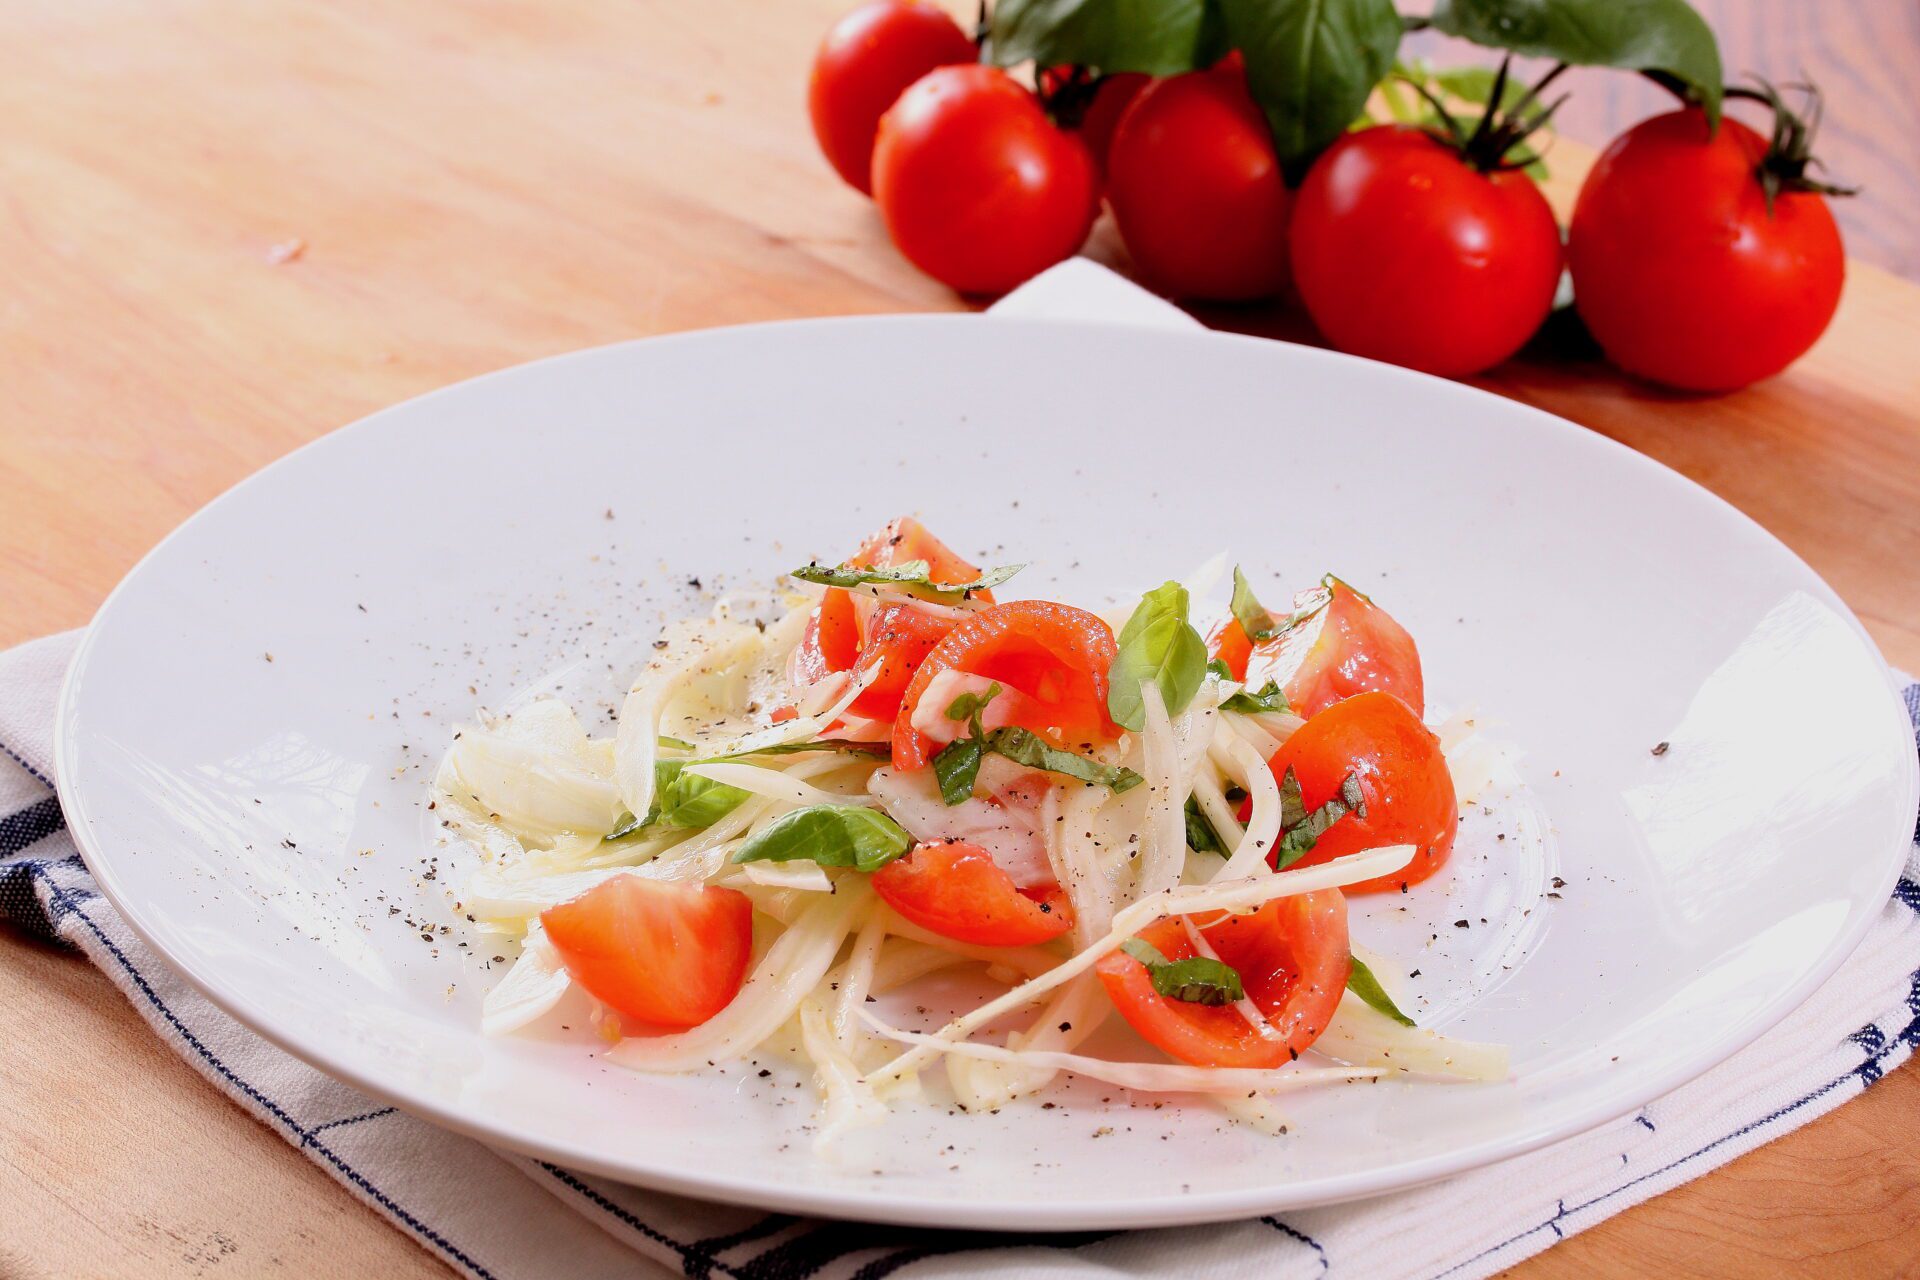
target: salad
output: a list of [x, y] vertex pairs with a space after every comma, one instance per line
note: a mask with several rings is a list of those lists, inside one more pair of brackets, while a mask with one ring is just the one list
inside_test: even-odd
[[[1056, 600], [996, 598], [1023, 565], [979, 570], [910, 518], [898, 518], [837, 564], [796, 568], [772, 611], [723, 600], [711, 616], [670, 623], [626, 696], [613, 736], [591, 737], [565, 702], [545, 697], [459, 731], [436, 775], [432, 807], [448, 832], [480, 852], [459, 906], [479, 930], [516, 937], [520, 955], [484, 1002], [484, 1030], [500, 1035], [531, 1026], [580, 988], [613, 1063], [647, 1072], [697, 1072], [783, 1047], [812, 1065], [823, 1143], [943, 1079], [960, 1108], [991, 1111], [1070, 1072], [1134, 1090], [1209, 1097], [1238, 1118], [1274, 1125], [1273, 1096], [1304, 1084], [1411, 1072], [1484, 1081], [1507, 1077], [1506, 1049], [1418, 1029], [1391, 996], [1401, 971], [1350, 937], [1348, 895], [1397, 894], [1446, 871], [1462, 804], [1442, 738], [1426, 726], [1421, 660], [1411, 636], [1372, 599], [1332, 576], [1270, 609], [1236, 566], [1227, 609], [1203, 627], [1195, 603], [1225, 563], [1105, 614]], [[872, 998], [966, 965], [993, 987], [951, 1019], [904, 1027], [880, 1015]], [[1102, 1027], [1126, 1026], [1125, 1053], [1086, 1051]]]

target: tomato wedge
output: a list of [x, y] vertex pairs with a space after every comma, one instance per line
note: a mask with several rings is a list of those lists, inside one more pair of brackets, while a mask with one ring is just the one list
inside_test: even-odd
[[902, 697], [918, 668], [956, 624], [952, 618], [930, 613], [905, 602], [891, 601], [878, 605], [869, 622], [869, 637], [854, 666], [856, 680], [872, 673], [872, 683], [855, 698], [849, 709], [854, 715], [877, 720], [892, 719], [900, 709]]
[[1338, 794], [1347, 774], [1356, 774], [1367, 808], [1366, 818], [1352, 812], [1335, 822], [1295, 865], [1318, 865], [1350, 853], [1395, 844], [1415, 844], [1418, 848], [1414, 861], [1397, 873], [1346, 886], [1349, 893], [1395, 890], [1422, 881], [1439, 869], [1451, 852], [1459, 822], [1458, 800], [1439, 741], [1401, 700], [1387, 692], [1369, 692], [1335, 703], [1295, 732], [1268, 763], [1276, 781], [1292, 768], [1310, 811]]
[[1062, 935], [1073, 927], [1073, 914], [1064, 892], [1057, 885], [1020, 890], [986, 850], [965, 841], [925, 842], [873, 874], [872, 885], [880, 897], [905, 919], [942, 936], [977, 945], [1007, 947], [1041, 944]]
[[1331, 575], [1320, 585], [1295, 597], [1295, 614], [1313, 611], [1281, 636], [1254, 645], [1237, 620], [1229, 619], [1209, 636], [1209, 652], [1227, 665], [1237, 679], [1257, 684], [1276, 679], [1294, 712], [1309, 718], [1340, 700], [1375, 689], [1395, 694], [1419, 716], [1424, 714], [1424, 686], [1419, 656], [1411, 635], [1373, 600]]
[[848, 670], [853, 666], [861, 648], [857, 612], [850, 592], [840, 588], [827, 588], [820, 602], [811, 610], [804, 634], [790, 655], [787, 672], [789, 685], [801, 690], [832, 673]]
[[[1271, 1034], [1261, 1034], [1235, 1004], [1212, 1006], [1164, 997], [1154, 989], [1147, 966], [1121, 950], [1107, 954], [1095, 968], [1116, 1009], [1143, 1039], [1180, 1061], [1206, 1067], [1274, 1068], [1296, 1059], [1326, 1028], [1344, 992], [1350, 966], [1346, 903], [1339, 889], [1329, 889], [1270, 901], [1251, 915], [1225, 917], [1199, 930], [1213, 952], [1239, 973], [1246, 994], [1265, 1017]], [[1199, 955], [1183, 923], [1167, 918], [1138, 934], [1173, 962]]]
[[749, 898], [736, 890], [622, 875], [540, 915], [542, 926], [572, 977], [593, 996], [631, 1022], [682, 1030], [703, 1023], [728, 1005], [742, 985], [752, 954], [752, 907]]
[[[972, 581], [980, 576], [980, 569], [955, 553], [910, 515], [897, 518], [867, 539], [847, 563], [857, 567], [892, 567], [915, 560], [928, 562], [930, 581], [938, 585]], [[991, 603], [993, 598], [990, 590], [975, 592], [973, 598]]]
[[911, 722], [916, 704], [936, 675], [951, 668], [996, 681], [1022, 695], [1018, 724], [1064, 749], [1080, 749], [1119, 735], [1107, 712], [1108, 676], [1118, 650], [1110, 627], [1095, 614], [1067, 605], [1041, 600], [1019, 600], [983, 609], [956, 625], [920, 665], [901, 702], [894, 729], [892, 759], [896, 769], [916, 769], [925, 765], [938, 746], [913, 729]]

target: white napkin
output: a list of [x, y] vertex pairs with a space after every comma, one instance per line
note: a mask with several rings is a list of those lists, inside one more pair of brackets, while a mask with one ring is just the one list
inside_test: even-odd
[[[459, 1272], [486, 1279], [719, 1276], [745, 1280], [878, 1280], [882, 1277], [1271, 1277], [1478, 1277], [1488, 1275], [1651, 1196], [1700, 1175], [1842, 1103], [1903, 1062], [1920, 1039], [1920, 848], [1865, 941], [1833, 979], [1758, 1044], [1633, 1117], [1542, 1151], [1417, 1190], [1369, 1201], [1230, 1224], [1130, 1233], [1017, 1236], [822, 1222], [686, 1200], [616, 1184], [493, 1150], [378, 1103], [272, 1047], [214, 1008], [148, 951], [96, 890], [67, 833], [51, 785], [51, 734], [58, 683], [77, 636], [67, 633], [0, 653], [0, 761], [0, 918], [86, 952], [170, 1046], [237, 1103]], [[1089, 261], [1070, 260], [1004, 298], [994, 313], [1190, 326], [1184, 314]], [[1920, 684], [1904, 692], [1920, 724]]]

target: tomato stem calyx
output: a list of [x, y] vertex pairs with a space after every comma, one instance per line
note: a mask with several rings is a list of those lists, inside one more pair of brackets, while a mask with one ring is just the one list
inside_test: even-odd
[[1569, 66], [1559, 61], [1509, 106], [1502, 106], [1512, 65], [1510, 54], [1503, 58], [1489, 94], [1487, 110], [1467, 129], [1428, 86], [1404, 74], [1398, 77], [1414, 89], [1434, 111], [1441, 125], [1426, 131], [1437, 140], [1458, 151], [1464, 161], [1482, 173], [1525, 168], [1542, 159], [1537, 148], [1514, 154], [1520, 144], [1547, 125], [1569, 96], [1565, 94], [1542, 106], [1542, 94]]
[[[1812, 153], [1813, 139], [1823, 115], [1823, 99], [1817, 87], [1809, 82], [1793, 82], [1778, 87], [1758, 75], [1752, 75], [1754, 86], [1730, 85], [1724, 91], [1724, 96], [1762, 103], [1773, 113], [1774, 123], [1766, 153], [1755, 168], [1755, 176], [1763, 190], [1769, 215], [1780, 192], [1801, 192], [1838, 197], [1856, 195], [1860, 189], [1814, 179], [1808, 170], [1825, 166]], [[1804, 97], [1798, 112], [1788, 106], [1781, 89], [1798, 90]]]

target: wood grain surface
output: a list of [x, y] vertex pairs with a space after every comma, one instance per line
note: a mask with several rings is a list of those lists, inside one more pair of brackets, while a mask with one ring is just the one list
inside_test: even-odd
[[[838, 184], [813, 152], [801, 100], [810, 47], [844, 0], [396, 5], [357, 0], [0, 3], [0, 386], [0, 645], [82, 622], [139, 555], [211, 496], [302, 442], [390, 402], [492, 368], [585, 345], [695, 327], [806, 315], [955, 308], [963, 304], [896, 258], [866, 204]], [[443, 1275], [443, 1269], [164, 1051], [103, 977], [78, 960], [0, 933], [0, 1276]], [[1810, 357], [1778, 380], [1723, 399], [1672, 398], [1542, 345], [1483, 384], [1571, 417], [1665, 461], [1727, 496], [1803, 554], [1851, 602], [1894, 662], [1920, 669], [1920, 288], [1857, 264], [1835, 327]], [[1920, 1259], [1920, 1160], [1911, 1143], [1886, 1141], [1920, 1119], [1920, 1077], [1910, 1067], [1809, 1127], [1547, 1251], [1514, 1275], [1896, 1275]], [[1869, 188], [1844, 214], [1856, 256], [1912, 272], [1919, 261], [1913, 83], [1920, 61], [1920, 8], [1883, 1], [1709, 0], [1733, 69], [1811, 72], [1828, 86], [1832, 168]], [[1659, 102], [1622, 77], [1568, 120], [1570, 136], [1594, 142]], [[1256, 332], [1303, 337], [1298, 317], [1270, 309], [1208, 313], [1208, 321]], [[1561, 199], [1580, 170], [1579, 147], [1556, 156]], [[1090, 251], [1125, 265], [1105, 232]]]

